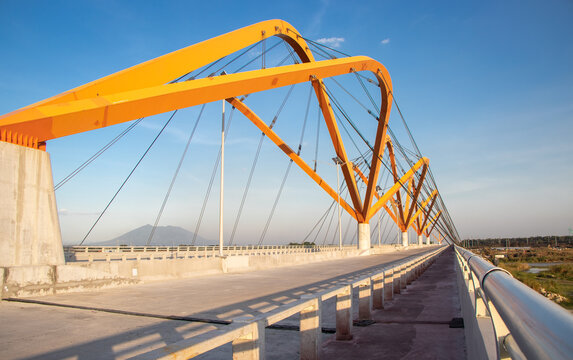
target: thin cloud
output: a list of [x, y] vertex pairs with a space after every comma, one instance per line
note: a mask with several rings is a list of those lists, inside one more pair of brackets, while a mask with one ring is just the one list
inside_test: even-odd
[[388, 45], [386, 44], [390, 43], [390, 38], [386, 38], [382, 40], [381, 43], [383, 45]]
[[323, 19], [326, 13], [326, 11], [329, 6], [329, 0], [321, 0], [321, 5], [317, 12], [314, 15], [311, 22], [305, 32], [311, 36], [314, 34], [318, 33], [322, 25]]
[[341, 44], [345, 41], [345, 39], [340, 37], [331, 37], [329, 38], [321, 38], [317, 40], [317, 42], [330, 47], [335, 48], [339, 48]]
[[95, 212], [81, 212], [71, 211], [67, 209], [63, 208], [58, 211], [59, 216], [90, 216], [99, 215], [99, 213]]

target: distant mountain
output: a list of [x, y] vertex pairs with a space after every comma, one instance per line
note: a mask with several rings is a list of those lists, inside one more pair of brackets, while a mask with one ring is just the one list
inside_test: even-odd
[[[155, 230], [153, 238], [150, 245], [172, 246], [181, 245], [191, 245], [194, 233], [180, 227], [174, 226], [158, 226]], [[153, 226], [148, 224], [130, 231], [118, 237], [108, 241], [99, 242], [91, 245], [112, 246], [120, 245], [141, 246], [146, 246]], [[197, 236], [195, 244], [198, 245], [213, 245], [214, 242], [201, 237]]]

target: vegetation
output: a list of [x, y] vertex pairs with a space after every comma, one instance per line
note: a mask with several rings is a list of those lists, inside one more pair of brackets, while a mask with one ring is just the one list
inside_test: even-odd
[[534, 247], [527, 249], [516, 249], [504, 250], [493, 248], [483, 248], [472, 250], [493, 263], [496, 263], [495, 255], [505, 255], [505, 261], [514, 262], [530, 263], [573, 262], [573, 248], [560, 248], [538, 247]]
[[[528, 250], [518, 250], [502, 251], [491, 249], [482, 249], [482, 255], [510, 272], [514, 277], [553, 301], [568, 309], [573, 309], [573, 249], [532, 248]], [[562, 263], [548, 267], [546, 271], [542, 271], [538, 273], [533, 273], [529, 272], [531, 266], [527, 263], [543, 263], [562, 262]], [[500, 259], [495, 258], [495, 255], [500, 255], [502, 254], [507, 257]]]
[[299, 243], [295, 242], [291, 242], [290, 241], [289, 246], [298, 246], [313, 247], [317, 245], [313, 242], [307, 242]]
[[489, 247], [545, 247], [549, 246], [558, 247], [573, 247], [573, 234], [570, 235], [560, 236], [535, 236], [523, 238], [503, 238], [471, 239], [467, 239], [462, 241], [464, 247], [470, 248]]

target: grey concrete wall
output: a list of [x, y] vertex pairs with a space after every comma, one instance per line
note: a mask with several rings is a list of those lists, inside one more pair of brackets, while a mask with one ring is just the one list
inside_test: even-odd
[[[1, 289], [1, 298], [14, 297], [39, 296], [57, 293], [87, 291], [120, 286], [141, 282], [154, 281], [178, 278], [188, 278], [213, 274], [243, 272], [253, 271], [284, 266], [290, 266], [357, 256], [361, 256], [362, 251], [355, 249], [343, 251], [329, 251], [306, 254], [302, 253], [247, 256], [231, 256], [224, 258], [215, 257], [201, 258], [115, 261], [99, 261], [58, 265], [19, 266], [0, 268], [0, 276], [3, 272], [4, 283]], [[401, 247], [386, 246], [379, 248], [372, 248], [372, 253], [385, 253], [403, 250]]]
[[64, 257], [57, 211], [49, 154], [46, 152], [4, 142], [0, 142], [0, 209], [0, 267], [39, 265], [55, 265], [64, 264]]

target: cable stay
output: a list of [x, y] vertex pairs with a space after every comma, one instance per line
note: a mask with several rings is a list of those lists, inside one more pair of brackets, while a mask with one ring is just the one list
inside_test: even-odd
[[187, 142], [183, 152], [168, 189], [166, 193], [159, 211], [151, 231], [148, 239], [146, 245], [150, 244], [153, 238], [158, 224], [160, 220], [174, 185], [177, 178], [193, 137], [201, 118], [206, 105], [207, 104], [203, 104], [201, 108], [198, 116], [194, 126], [190, 134]]
[[148, 153], [156, 142], [159, 137], [170, 123], [174, 116], [178, 110], [175, 110], [169, 118], [156, 136], [140, 158], [129, 174], [123, 182], [112, 198], [100, 214], [92, 226], [82, 240], [79, 245], [80, 246], [82, 245], [95, 227], [103, 216], [112, 203], [130, 178]]
[[88, 159], [60, 181], [54, 186], [54, 191], [56, 191], [60, 188], [66, 183], [74, 177], [89, 165], [96, 159], [128, 133], [141, 122], [145, 118], [140, 118], [132, 123], [125, 129], [119, 134], [104, 146]]
[[330, 219], [327, 227], [326, 232], [322, 241], [321, 245], [323, 245], [323, 247], [326, 243], [327, 237], [328, 239], [328, 234], [330, 233], [331, 225], [332, 227], [332, 222], [336, 215], [336, 211], [333, 211], [330, 217]]
[[378, 113], [380, 109], [375, 102], [370, 93], [367, 89], [364, 83], [360, 77], [358, 76], [356, 71], [354, 71], [354, 73], [356, 78], [359, 82], [365, 93], [371, 102], [373, 106], [373, 107]]
[[[317, 42], [310, 39], [304, 37], [299, 34], [296, 34], [305, 40], [310, 45], [314, 45], [316, 49], [321, 49], [321, 50], [325, 48], [329, 50], [340, 54], [344, 56], [344, 57], [348, 57], [352, 56], [348, 54], [340, 51], [333, 48]], [[335, 55], [330, 55], [333, 56]], [[338, 57], [333, 57], [336, 58]]]
[[327, 215], [330, 211], [336, 202], [337, 201], [333, 200], [330, 205], [327, 209], [319, 219], [309, 232], [304, 238], [302, 242], [304, 243], [310, 236], [314, 231], [316, 228]]
[[[274, 214], [277, 205], [280, 198], [293, 163], [293, 159], [290, 159], [274, 202], [270, 213], [260, 238], [257, 245], [261, 245], [263, 242]], [[304, 139], [305, 131], [308, 118], [310, 104], [312, 91], [312, 86], [309, 93], [306, 111], [301, 132], [297, 153], [299, 156], [302, 150], [302, 146]], [[280, 113], [286, 102], [286, 98], [279, 110]]]
[[319, 141], [321, 118], [321, 113], [320, 106], [317, 110], [318, 115], [317, 122], [316, 140], [314, 164], [314, 169], [313, 167], [314, 172], [317, 172], [318, 157]]
[[[233, 245], [234, 239], [236, 233], [237, 227], [241, 217], [243, 209], [253, 176], [255, 168], [257, 164], [264, 139], [267, 136], [262, 132], [257, 149], [251, 168], [247, 182], [241, 201], [238, 212], [229, 241], [229, 246]], [[275, 126], [279, 116], [292, 92], [294, 85], [290, 87], [290, 88], [277, 112], [270, 123], [269, 128], [271, 129]]]

